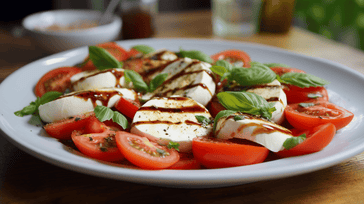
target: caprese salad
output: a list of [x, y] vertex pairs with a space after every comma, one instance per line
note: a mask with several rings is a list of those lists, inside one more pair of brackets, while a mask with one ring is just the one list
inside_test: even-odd
[[81, 63], [70, 67], [61, 67], [51, 70], [39, 79], [34, 91], [37, 99], [14, 114], [18, 116], [33, 115], [49, 136], [59, 140], [71, 142], [78, 151], [91, 158], [111, 162], [129, 161], [131, 165], [145, 169], [186, 169], [221, 168], [255, 164], [263, 162], [269, 159], [304, 155], [320, 151], [330, 143], [337, 131], [350, 123], [354, 114], [328, 101], [328, 94], [325, 87], [329, 82], [298, 69], [281, 64], [266, 64], [251, 60], [250, 56], [243, 50], [226, 50], [210, 56], [195, 50], [185, 51], [155, 50], [151, 46], [137, 45], [127, 50], [114, 42], [89, 47], [88, 57]]

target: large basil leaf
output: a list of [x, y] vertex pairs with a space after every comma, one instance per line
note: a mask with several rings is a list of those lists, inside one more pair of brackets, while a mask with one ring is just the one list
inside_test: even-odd
[[238, 111], [254, 115], [259, 115], [265, 118], [270, 119], [271, 119], [272, 115], [272, 113], [276, 110], [274, 106], [274, 103], [270, 103], [268, 102], [262, 97], [254, 93], [246, 92], [221, 92], [217, 94], [217, 96], [220, 102], [225, 108], [229, 110]]
[[331, 83], [323, 79], [313, 75], [305, 73], [301, 73], [289, 72], [290, 73], [286, 73], [279, 77], [278, 75], [277, 78], [281, 83], [282, 83], [294, 85], [302, 88], [309, 87], [314, 87], [323, 86], [328, 84]]
[[254, 64], [252, 67], [248, 68], [240, 68], [236, 67], [232, 68], [230, 76], [230, 80], [234, 80], [238, 83], [243, 86], [251, 86], [259, 84], [264, 84], [269, 83], [275, 80], [276, 78], [276, 74], [268, 67], [262, 64]]

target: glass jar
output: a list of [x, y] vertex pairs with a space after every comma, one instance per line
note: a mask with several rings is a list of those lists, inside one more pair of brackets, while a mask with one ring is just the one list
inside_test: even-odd
[[260, 27], [260, 31], [263, 32], [268, 32], [283, 33], [288, 32], [290, 27], [291, 27], [292, 21], [293, 11], [294, 13], [295, 0], [264, 0], [263, 3], [261, 19]]
[[122, 34], [121, 39], [132, 39], [147, 38], [152, 37], [155, 29], [153, 23], [153, 17], [157, 14], [158, 10], [158, 0], [122, 0], [119, 5], [120, 5], [119, 12], [121, 16], [122, 20]]

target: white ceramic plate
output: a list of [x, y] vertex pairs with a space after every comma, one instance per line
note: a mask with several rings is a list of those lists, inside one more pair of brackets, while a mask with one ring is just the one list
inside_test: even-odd
[[287, 64], [323, 78], [331, 82], [328, 87], [333, 101], [356, 114], [354, 120], [346, 127], [338, 132], [331, 143], [323, 150], [317, 153], [298, 157], [277, 160], [254, 165], [221, 169], [193, 170], [170, 170], [152, 171], [124, 168], [84, 157], [52, 138], [46, 136], [41, 128], [33, 126], [28, 123], [30, 117], [16, 117], [13, 112], [21, 109], [36, 99], [33, 90], [35, 85], [39, 78], [49, 70], [63, 66], [71, 66], [82, 61], [87, 56], [88, 52], [86, 47], [70, 50], [41, 59], [27, 65], [15, 72], [3, 81], [0, 87], [0, 126], [6, 138], [21, 149], [43, 160], [64, 168], [92, 175], [133, 182], [155, 185], [196, 188], [229, 186], [270, 179], [279, 178], [302, 174], [325, 168], [339, 163], [364, 151], [364, 146], [363, 106], [364, 96], [354, 90], [364, 90], [364, 76], [342, 65], [321, 59], [309, 57], [266, 46], [236, 42], [203, 40], [177, 39], [149, 39], [145, 40], [123, 41], [117, 42], [126, 49], [134, 45], [146, 44], [157, 49], [164, 48], [177, 51], [181, 48], [185, 50], [200, 50], [210, 55], [228, 49], [240, 49], [246, 51], [254, 61], [270, 63], [274, 62]]

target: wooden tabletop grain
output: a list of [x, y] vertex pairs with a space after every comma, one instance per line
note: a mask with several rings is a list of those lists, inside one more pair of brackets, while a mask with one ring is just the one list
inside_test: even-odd
[[[238, 186], [208, 189], [180, 189], [151, 186], [91, 176], [58, 167], [38, 159], [22, 151], [9, 142], [2, 136], [0, 136], [0, 203], [36, 204], [41, 203], [152, 203], [182, 202], [189, 203], [327, 203], [364, 203], [364, 153], [360, 154], [337, 165], [321, 170], [297, 176], [251, 183]], [[191, 11], [191, 12], [159, 14], [155, 19], [156, 31], [154, 38], [199, 38], [259, 43], [282, 48], [298, 53], [328, 59], [340, 63], [358, 71], [364, 74], [364, 53], [348, 46], [328, 40], [322, 37], [297, 28], [292, 28], [288, 33], [282, 34], [264, 33], [246, 37], [232, 37], [224, 39], [212, 36], [211, 15], [210, 11]], [[33, 61], [49, 55], [26, 37], [17, 38], [12, 36], [10, 32], [2, 29], [0, 33], [0, 82], [15, 70]]]

